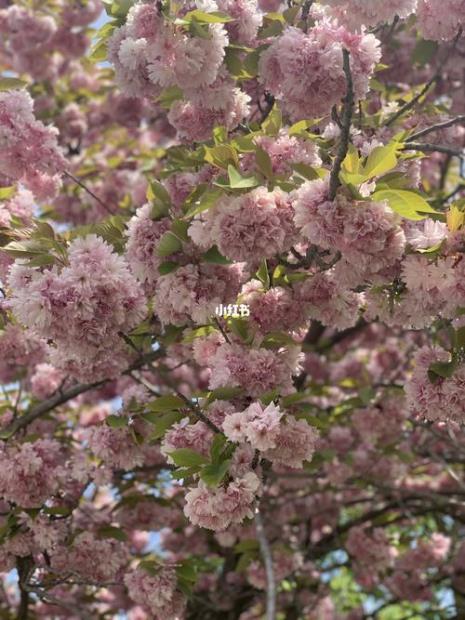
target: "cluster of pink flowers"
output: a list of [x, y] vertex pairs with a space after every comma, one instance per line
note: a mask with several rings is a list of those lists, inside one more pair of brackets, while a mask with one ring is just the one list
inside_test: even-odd
[[408, 550], [404, 554], [399, 555], [395, 563], [393, 575], [386, 579], [385, 584], [395, 596], [408, 601], [420, 601], [429, 600], [432, 596], [432, 590], [428, 582], [425, 571], [432, 565], [436, 566], [444, 561], [449, 552], [451, 540], [448, 537], [438, 533], [434, 533], [429, 541], [418, 541], [417, 546]]
[[165, 217], [155, 221], [151, 216], [151, 204], [146, 204], [138, 209], [135, 214], [128, 223], [127, 232], [127, 239], [125, 256], [133, 273], [144, 286], [147, 292], [153, 293], [155, 284], [160, 276], [158, 268], [162, 261], [156, 253], [158, 242], [165, 232], [169, 230], [171, 226], [170, 218]]
[[[221, 107], [206, 107], [205, 102], [189, 101], [176, 101], [171, 107], [168, 115], [168, 119], [172, 126], [176, 129], [178, 137], [187, 141], [199, 142], [208, 140], [215, 126], [223, 126], [230, 131], [236, 128], [249, 113], [249, 105], [250, 98], [238, 88], [222, 88], [224, 102]], [[209, 87], [209, 91], [214, 89], [214, 85]]]
[[232, 18], [232, 21], [226, 24], [226, 29], [228, 33], [230, 40], [245, 45], [252, 45], [255, 43], [259, 27], [262, 25], [262, 16], [258, 9], [257, 0], [215, 0], [219, 10], [225, 13]]
[[447, 363], [451, 360], [448, 352], [438, 347], [423, 347], [416, 353], [414, 361], [415, 365], [410, 380], [406, 383], [405, 388], [407, 403], [411, 412], [421, 417], [431, 420], [448, 420], [463, 421], [465, 417], [465, 404], [462, 397], [465, 381], [465, 365], [461, 364], [454, 371], [452, 376], [444, 378], [440, 376], [430, 377], [428, 372], [433, 364], [440, 363]]
[[271, 93], [282, 102], [292, 119], [296, 120], [314, 118], [327, 114], [333, 105], [337, 104], [346, 93], [346, 81], [343, 69], [343, 58], [342, 49], [346, 48], [350, 53], [351, 67], [354, 83], [354, 91], [357, 98], [362, 98], [368, 90], [368, 80], [381, 56], [378, 40], [371, 34], [353, 34], [335, 22], [322, 20], [306, 34], [299, 29], [292, 27], [287, 28], [281, 37], [277, 38], [272, 44], [260, 57], [260, 78]]
[[425, 38], [439, 41], [452, 39], [459, 33], [459, 28], [465, 26], [465, 4], [464, 0], [445, 0], [439, 3], [435, 0], [419, 0], [418, 4], [417, 13], [418, 25], [421, 32]]
[[206, 215], [194, 220], [189, 229], [188, 234], [197, 246], [206, 249], [215, 244], [223, 255], [232, 260], [256, 263], [262, 258], [268, 258], [288, 250], [295, 241], [296, 233], [293, 222], [293, 211], [288, 194], [279, 189], [270, 192], [261, 187], [241, 196], [223, 197]]
[[241, 265], [218, 265], [202, 263], [198, 265], [190, 264], [180, 267], [159, 279], [155, 291], [155, 311], [163, 324], [184, 325], [191, 323], [203, 324], [209, 321], [214, 314], [217, 305], [226, 301], [235, 300], [239, 292], [243, 277]]
[[[302, 566], [302, 558], [300, 554], [292, 553], [286, 550], [277, 549], [273, 551], [273, 568], [276, 580], [281, 581], [294, 572]], [[266, 590], [267, 586], [266, 571], [262, 562], [254, 561], [249, 564], [246, 573], [247, 581], [255, 588], [262, 590]]]
[[243, 287], [240, 296], [240, 301], [248, 305], [250, 310], [249, 325], [263, 334], [273, 331], [294, 329], [306, 323], [308, 319], [308, 309], [302, 302], [299, 295], [290, 287], [273, 286], [268, 290], [264, 290], [262, 282], [256, 280], [249, 280]]
[[142, 465], [146, 456], [132, 434], [129, 427], [117, 428], [112, 428], [105, 423], [91, 427], [88, 436], [88, 442], [91, 452], [103, 462], [105, 466], [125, 470], [129, 470]]
[[128, 590], [129, 596], [146, 611], [155, 620], [180, 620], [185, 617], [184, 612], [186, 602], [184, 597], [177, 589], [177, 581], [175, 571], [170, 568], [161, 568], [154, 575], [141, 568], [137, 568], [127, 573], [124, 578], [124, 582]]
[[43, 361], [45, 356], [45, 343], [27, 333], [17, 325], [9, 323], [0, 334], [0, 381], [6, 384], [16, 380], [26, 372], [33, 370], [35, 365]]
[[325, 3], [333, 7], [331, 13], [335, 17], [342, 23], [346, 24], [351, 28], [361, 29], [364, 26], [371, 26], [379, 23], [392, 21], [397, 16], [400, 18], [405, 18], [415, 11], [417, 0], [393, 0], [389, 2], [382, 0], [371, 0], [368, 2], [365, 0], [324, 0]]
[[265, 451], [276, 447], [276, 442], [280, 432], [280, 421], [284, 413], [272, 402], [264, 409], [259, 402], [255, 402], [242, 412], [237, 412], [226, 417], [223, 423], [223, 429], [226, 436], [229, 440], [237, 443], [248, 441], [255, 450]]
[[[187, 140], [202, 141], [207, 139], [215, 125], [222, 125], [232, 130], [249, 114], [249, 97], [238, 88], [222, 68], [226, 47], [228, 43], [228, 30], [242, 42], [249, 43], [255, 36], [262, 19], [255, 11], [255, 4], [252, 0], [230, 3], [224, 0], [222, 9], [231, 11], [235, 19], [227, 29], [221, 23], [208, 23], [208, 37], [193, 36], [184, 28], [164, 20], [156, 4], [136, 3], [130, 10], [125, 24], [114, 32], [109, 42], [109, 59], [115, 66], [117, 78], [122, 88], [127, 94], [140, 97], [155, 96], [164, 88], [179, 87], [187, 99], [175, 101], [172, 105], [168, 117], [169, 121], [176, 129], [179, 137]], [[187, 11], [182, 10], [179, 16], [181, 20]], [[191, 8], [195, 9], [195, 3], [191, 3]]]
[[292, 391], [291, 375], [296, 365], [296, 361], [288, 350], [274, 351], [262, 348], [253, 349], [237, 344], [230, 344], [226, 343], [219, 346], [210, 360], [211, 376], [209, 387], [213, 389], [228, 386], [233, 387], [237, 386], [242, 387], [251, 397], [258, 397], [276, 388], [286, 394]]
[[[91, 531], [79, 533], [74, 539], [71, 546], [59, 548], [52, 558], [52, 568], [63, 573], [70, 573], [92, 583], [103, 584], [120, 580], [129, 559], [128, 551], [124, 543], [110, 539], [97, 538]], [[96, 562], [97, 557], [105, 560]]]
[[331, 271], [319, 272], [305, 280], [298, 288], [297, 298], [303, 304], [308, 316], [326, 325], [335, 327], [339, 329], [345, 329], [356, 324], [365, 298], [362, 293], [356, 293], [349, 289], [342, 278], [336, 280], [333, 269]]
[[34, 198], [31, 192], [23, 187], [19, 187], [16, 193], [11, 199], [0, 204], [0, 226], [7, 228], [10, 226], [12, 216], [13, 217], [17, 218], [25, 225], [29, 223], [33, 215]]
[[171, 463], [170, 452], [182, 448], [189, 448], [197, 452], [208, 456], [213, 436], [212, 431], [201, 421], [191, 424], [188, 418], [184, 418], [181, 422], [173, 424], [164, 436], [161, 447], [162, 454], [166, 455], [168, 463]]
[[42, 271], [16, 264], [12, 266], [9, 277], [9, 284], [12, 288], [11, 307], [20, 321], [37, 336], [52, 340], [56, 348], [53, 355], [55, 367], [67, 370], [83, 380], [110, 376], [125, 364], [124, 344], [118, 334], [128, 332], [143, 319], [146, 311], [146, 302], [141, 288], [130, 272], [125, 260], [116, 254], [108, 244], [94, 234], [75, 240], [70, 244], [68, 255], [69, 264], [60, 270], [56, 267]]
[[295, 224], [309, 241], [326, 250], [339, 251], [343, 260], [338, 263], [339, 281], [347, 286], [356, 286], [367, 280], [377, 281], [384, 278], [402, 257], [405, 250], [405, 235], [400, 224], [400, 219], [386, 203], [355, 201], [340, 193], [333, 202], [328, 199], [328, 182], [324, 179], [304, 183], [293, 195], [293, 204], [295, 211]]
[[57, 139], [58, 132], [55, 128], [46, 126], [34, 117], [33, 108], [33, 101], [29, 94], [23, 90], [0, 92], [0, 172], [14, 181], [19, 180], [40, 200], [52, 197], [55, 193], [59, 184], [59, 175], [65, 167], [65, 160], [58, 146]]
[[63, 382], [64, 378], [63, 374], [57, 369], [50, 364], [46, 363], [42, 363], [37, 365], [31, 378], [31, 392], [37, 399], [44, 399], [52, 395], [60, 386]]
[[56, 3], [59, 15], [54, 15], [47, 9], [42, 13], [36, 8], [32, 10], [15, 4], [5, 7], [0, 3], [0, 52], [8, 61], [13, 70], [19, 73], [29, 73], [37, 80], [49, 80], [56, 77], [64, 63], [85, 53], [87, 47], [90, 41], [85, 30], [88, 25], [95, 20], [102, 10], [101, 0], [90, 0], [84, 4], [70, 2]]
[[200, 481], [197, 487], [190, 489], [185, 498], [186, 503], [184, 509], [185, 514], [194, 525], [217, 531], [222, 531], [226, 529], [232, 524], [239, 524], [246, 518], [253, 518], [253, 507], [260, 488], [260, 481], [256, 474], [250, 471], [242, 477], [233, 480], [225, 487], [210, 488]]
[[[319, 167], [322, 163], [317, 147], [312, 141], [303, 139], [296, 136], [289, 135], [285, 130], [281, 130], [277, 137], [262, 135], [257, 136], [254, 140], [255, 145], [264, 150], [268, 155], [271, 161], [272, 170], [274, 175], [286, 175], [291, 173], [293, 164], [304, 164], [311, 167]], [[241, 160], [241, 168], [246, 172], [255, 171], [257, 166], [255, 153], [246, 153]]]
[[280, 431], [275, 440], [275, 447], [268, 450], [264, 456], [274, 464], [293, 469], [302, 469], [304, 461], [310, 462], [314, 454], [318, 438], [318, 432], [304, 419], [297, 419], [291, 415], [286, 417], [285, 423], [280, 426]]
[[386, 534], [382, 528], [374, 528], [371, 530], [361, 526], [351, 528], [345, 545], [346, 549], [355, 560], [355, 571], [357, 580], [364, 588], [371, 589], [379, 582], [379, 573], [383, 573], [391, 566], [396, 555], [395, 547], [390, 544]]
[[45, 439], [40, 439], [32, 443], [28, 442], [18, 445], [9, 444], [1, 446], [0, 451], [1, 472], [0, 477], [0, 496], [4, 499], [24, 508], [35, 508], [39, 507], [60, 489], [64, 460], [61, 444], [55, 440]]

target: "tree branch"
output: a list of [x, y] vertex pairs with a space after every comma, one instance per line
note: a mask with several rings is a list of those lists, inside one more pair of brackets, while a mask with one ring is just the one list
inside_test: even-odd
[[63, 174], [70, 179], [80, 187], [86, 191], [105, 211], [111, 215], [114, 215], [114, 213], [95, 193], [91, 190], [78, 178], [69, 172], [65, 170]]
[[265, 566], [266, 578], [267, 582], [266, 597], [267, 601], [266, 606], [266, 620], [276, 620], [276, 585], [274, 573], [272, 555], [268, 540], [267, 539], [261, 514], [257, 506], [255, 513], [255, 522], [257, 537], [259, 542], [262, 558]]
[[425, 95], [433, 84], [440, 79], [444, 67], [454, 50], [462, 33], [462, 28], [460, 27], [455, 38], [451, 46], [440, 63], [435, 73], [418, 94], [410, 101], [403, 106], [391, 117], [386, 121], [386, 126], [390, 126], [397, 120], [416, 105], [419, 100]]
[[[80, 395], [93, 389], [101, 387], [112, 379], [103, 379], [103, 380], [91, 383], [78, 384], [64, 391], [58, 392], [48, 399], [39, 403], [33, 407], [24, 415], [16, 419], [10, 426], [3, 430], [0, 434], [2, 438], [7, 439], [14, 435], [18, 431], [26, 427], [34, 421], [59, 406]], [[140, 358], [126, 370], [123, 374], [129, 374], [133, 371], [143, 367], [148, 362], [160, 356], [160, 352], [156, 351]]]
[[448, 128], [454, 125], [459, 124], [465, 124], [465, 115], [460, 115], [458, 116], [443, 122], [435, 124], [413, 134], [405, 140], [406, 143], [413, 142], [433, 132]]
[[465, 156], [465, 148], [459, 149], [455, 149], [442, 145], [433, 144], [429, 143], [419, 143], [409, 142], [403, 146], [401, 150], [412, 150], [424, 152], [428, 153], [431, 152], [437, 152], [446, 154], [450, 156], [454, 156], [463, 159]]
[[337, 190], [340, 184], [339, 175], [342, 164], [347, 154], [349, 145], [351, 124], [354, 106], [354, 89], [352, 75], [350, 67], [350, 53], [345, 49], [343, 49], [343, 65], [344, 73], [346, 78], [347, 88], [341, 120], [342, 124], [339, 147], [330, 175], [329, 186], [329, 200], [334, 201]]

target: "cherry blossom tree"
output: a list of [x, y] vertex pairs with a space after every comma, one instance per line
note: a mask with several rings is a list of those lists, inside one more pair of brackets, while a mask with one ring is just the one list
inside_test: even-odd
[[465, 0], [0, 0], [0, 529], [0, 618], [91, 620], [433, 620], [465, 617]]

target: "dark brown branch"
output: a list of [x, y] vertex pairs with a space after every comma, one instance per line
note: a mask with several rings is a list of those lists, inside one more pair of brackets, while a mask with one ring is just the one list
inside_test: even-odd
[[459, 124], [465, 124], [465, 115], [461, 115], [443, 122], [435, 124], [415, 133], [406, 139], [407, 143], [415, 141], [433, 132], [448, 128], [454, 125]]
[[255, 523], [256, 531], [262, 557], [264, 563], [267, 583], [266, 592], [266, 620], [276, 620], [276, 586], [271, 549], [266, 535], [262, 518], [258, 506], [255, 513]]
[[308, 21], [310, 10], [314, 0], [305, 0], [303, 4], [302, 11], [303, 30], [306, 34], [308, 30]]
[[342, 123], [340, 139], [338, 150], [330, 175], [329, 186], [329, 200], [334, 201], [337, 190], [340, 184], [339, 176], [342, 164], [347, 154], [349, 145], [351, 124], [354, 106], [354, 89], [352, 75], [350, 67], [350, 53], [345, 49], [343, 49], [343, 67], [347, 86], [346, 95], [344, 99], [344, 103], [341, 122]]
[[386, 126], [390, 126], [403, 115], [414, 107], [422, 97], [426, 94], [433, 84], [435, 84], [440, 78], [444, 67], [453, 52], [462, 33], [462, 28], [460, 27], [456, 36], [451, 46], [440, 63], [435, 73], [418, 94], [403, 106], [392, 116], [386, 121]]
[[27, 581], [29, 578], [32, 564], [32, 560], [30, 556], [26, 557], [21, 557], [17, 558], [18, 584], [20, 595], [20, 600], [17, 615], [17, 620], [28, 620], [29, 616], [29, 595], [27, 587]]
[[[12, 436], [20, 430], [26, 427], [34, 421], [56, 408], [81, 394], [97, 388], [101, 387], [110, 381], [110, 378], [91, 383], [78, 384], [64, 391], [58, 392], [48, 399], [39, 403], [33, 407], [24, 415], [18, 418], [8, 427], [1, 433], [3, 438], [8, 438]], [[160, 352], [156, 351], [142, 357], [129, 367], [123, 374], [129, 374], [133, 371], [141, 368], [150, 361], [160, 356]]]
[[83, 189], [108, 213], [112, 216], [114, 214], [112, 210], [91, 190], [78, 178], [66, 170], [62, 173]]
[[453, 157], [453, 156], [458, 157], [461, 159], [465, 157], [465, 149], [455, 149], [442, 145], [433, 144], [429, 143], [411, 143], [409, 142], [402, 147], [402, 150], [411, 150], [425, 152], [425, 153], [436, 152], [443, 153]]

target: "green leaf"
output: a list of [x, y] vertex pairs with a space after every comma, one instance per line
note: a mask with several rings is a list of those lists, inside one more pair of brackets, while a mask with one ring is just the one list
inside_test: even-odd
[[160, 275], [166, 275], [174, 271], [180, 266], [179, 263], [174, 262], [170, 261], [166, 261], [166, 262], [161, 263], [158, 268]]
[[89, 56], [89, 60], [94, 63], [101, 62], [106, 60], [108, 51], [107, 47], [108, 43], [107, 40], [101, 40], [96, 43], [93, 47]]
[[153, 200], [157, 199], [164, 204], [170, 206], [171, 202], [170, 196], [168, 192], [164, 186], [156, 180], [153, 180], [148, 182], [148, 187], [146, 196], [148, 201], [152, 202]]
[[189, 467], [191, 468], [183, 467], [171, 472], [171, 477], [177, 480], [186, 479], [192, 476], [197, 474], [199, 470], [198, 466], [194, 467]]
[[168, 231], [163, 234], [158, 243], [156, 251], [158, 256], [165, 257], [177, 252], [182, 249], [182, 244], [178, 237], [171, 231]]
[[211, 445], [210, 452], [210, 456], [212, 463], [219, 463], [221, 460], [221, 455], [227, 443], [226, 437], [222, 434], [217, 433], [214, 437]]
[[372, 196], [373, 201], [387, 201], [392, 210], [407, 219], [414, 220], [420, 220], [425, 219], [427, 213], [436, 213], [436, 211], [427, 203], [425, 199], [414, 191], [391, 189], [383, 189], [375, 192]]
[[190, 218], [213, 207], [217, 202], [223, 195], [223, 190], [215, 188], [213, 189], [209, 189], [203, 192], [201, 196], [197, 199], [195, 201], [191, 207], [189, 208], [184, 217], [186, 219]]
[[98, 528], [98, 533], [99, 537], [104, 538], [109, 538], [114, 539], [120, 541], [126, 541], [127, 537], [126, 533], [120, 528], [108, 525]]
[[181, 448], [170, 452], [169, 455], [173, 461], [177, 466], [184, 467], [200, 467], [208, 463], [208, 459], [203, 455], [192, 450], [188, 448]]
[[160, 412], [164, 412], [170, 410], [176, 410], [187, 405], [184, 400], [178, 396], [172, 395], [165, 395], [151, 401], [148, 405], [148, 407], [151, 411]]
[[175, 423], [181, 421], [184, 415], [176, 411], [171, 411], [163, 414], [154, 412], [147, 413], [140, 416], [154, 426], [153, 430], [149, 438], [150, 441], [157, 440], [164, 436], [167, 430]]
[[183, 99], [183, 93], [181, 89], [177, 86], [172, 86], [164, 89], [161, 93], [156, 99], [156, 101], [161, 107], [165, 109], [169, 109], [174, 102]]
[[416, 45], [413, 51], [412, 58], [412, 62], [419, 65], [424, 66], [430, 62], [436, 54], [438, 49], [438, 42], [422, 39], [416, 44]]
[[216, 126], [213, 130], [213, 137], [216, 145], [219, 145], [227, 141], [228, 136], [228, 132], [225, 126]]
[[124, 416], [114, 415], [109, 415], [105, 420], [106, 424], [112, 428], [118, 428], [127, 427], [128, 423], [128, 418]]
[[125, 220], [119, 215], [113, 215], [106, 220], [96, 225], [94, 229], [95, 233], [100, 236], [106, 241], [115, 247], [116, 250], [122, 250], [125, 242]]
[[453, 374], [457, 366], [457, 361], [454, 357], [448, 362], [436, 362], [430, 365], [428, 372], [428, 376], [429, 380], [433, 383], [437, 381], [441, 378], [450, 378]]
[[190, 241], [187, 232], [189, 227], [189, 223], [182, 220], [178, 219], [173, 221], [171, 226], [171, 230], [176, 236], [180, 241], [185, 242]]
[[12, 186], [8, 187], [1, 187], [0, 190], [0, 199], [1, 201], [5, 200], [9, 200], [12, 196], [14, 196], [16, 191], [16, 187], [15, 186]]
[[249, 338], [248, 326], [248, 322], [246, 318], [229, 318], [228, 321], [228, 325], [235, 335], [242, 339], [244, 342], [248, 342]]
[[221, 254], [218, 249], [216, 245], [213, 246], [206, 252], [202, 256], [202, 261], [208, 263], [227, 265], [233, 263]]
[[206, 465], [201, 469], [200, 474], [200, 478], [209, 486], [213, 487], [217, 487], [221, 483], [228, 471], [231, 461], [229, 458], [221, 463], [214, 463]]
[[195, 567], [192, 562], [188, 560], [184, 560], [181, 565], [176, 567], [176, 573], [178, 578], [183, 580], [195, 583], [197, 579], [197, 572]]
[[138, 568], [148, 573], [149, 575], [154, 576], [159, 572], [160, 568], [160, 566], [158, 562], [154, 560], [143, 560], [138, 564]]
[[242, 540], [234, 546], [234, 551], [237, 553], [241, 553], [249, 551], [257, 551], [258, 553], [259, 547], [259, 542], [255, 539], [245, 539]]
[[307, 120], [302, 120], [295, 123], [289, 128], [288, 132], [289, 136], [299, 136], [305, 137], [309, 134], [306, 134], [306, 130], [320, 123], [323, 118], [319, 118], [315, 119]]
[[399, 147], [397, 143], [393, 143], [386, 146], [375, 147], [368, 157], [366, 162], [362, 169], [361, 173], [365, 176], [367, 180], [374, 177], [383, 175], [397, 166], [397, 158], [396, 154]]
[[456, 346], [461, 349], [465, 348], [465, 327], [459, 327], [455, 332], [455, 338]]
[[259, 181], [255, 176], [247, 177], [242, 177], [241, 175], [233, 165], [229, 164], [227, 170], [228, 170], [229, 184], [232, 189], [242, 189], [251, 188], [255, 187], [259, 185]]
[[272, 162], [270, 157], [268, 153], [264, 149], [260, 147], [256, 147], [255, 152], [255, 157], [257, 165], [260, 171], [268, 179], [273, 179], [273, 171]]
[[263, 122], [261, 126], [266, 135], [273, 136], [277, 136], [282, 126], [282, 114], [281, 110], [275, 102], [271, 111], [267, 117]]
[[188, 22], [194, 20], [198, 22], [207, 24], [222, 23], [227, 23], [235, 20], [228, 15], [224, 13], [216, 11], [209, 13], [197, 9], [192, 11], [191, 11], [184, 16], [183, 19]]
[[208, 24], [200, 22], [193, 18], [189, 23], [189, 31], [192, 36], [204, 39], [211, 39], [211, 33]]
[[108, 15], [115, 17], [121, 18], [125, 18], [129, 10], [133, 4], [135, 0], [102, 0], [105, 5], [105, 10]]
[[256, 276], [264, 286], [268, 290], [270, 286], [270, 277], [267, 262], [264, 258], [261, 263], [259, 268], [256, 274]]
[[196, 339], [201, 337], [205, 337], [217, 331], [215, 327], [211, 325], [206, 325], [208, 326], [203, 326], [186, 332], [182, 341], [183, 343], [188, 344], [192, 343]]
[[229, 400], [241, 394], [242, 389], [238, 387], [221, 387], [223, 388], [218, 388], [209, 392], [207, 400], [209, 404], [217, 400]]
[[359, 156], [358, 151], [354, 145], [350, 144], [348, 150], [347, 154], [342, 164], [342, 170], [352, 174], [358, 174], [360, 167], [360, 160]]
[[214, 147], [205, 147], [205, 153], [204, 157], [205, 161], [223, 169], [227, 169], [229, 165], [238, 166], [239, 162], [237, 154], [234, 148], [230, 145], [218, 145]]
[[18, 89], [23, 88], [29, 84], [25, 81], [18, 78], [12, 77], [0, 76], [0, 91], [4, 91]]

